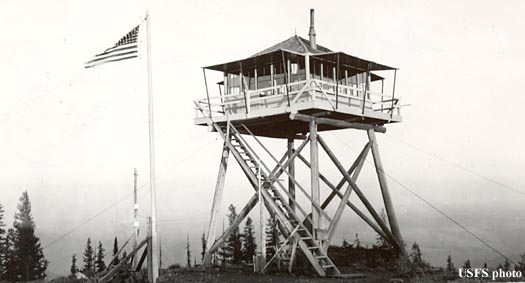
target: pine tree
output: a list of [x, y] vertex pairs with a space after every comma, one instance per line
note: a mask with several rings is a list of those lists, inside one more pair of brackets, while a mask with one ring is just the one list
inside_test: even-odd
[[[375, 246], [381, 248], [386, 248], [390, 247], [390, 246], [389, 242], [384, 239], [379, 233], [376, 238], [376, 242]], [[384, 222], [386, 226], [388, 223], [385, 211], [383, 208], [381, 211], [380, 217], [383, 222]]]
[[204, 258], [206, 251], [207, 243], [206, 239], [205, 232], [203, 232], [201, 238], [201, 246], [202, 250], [201, 251], [201, 261], [205, 260], [204, 259]]
[[346, 239], [344, 238], [343, 237], [342, 246], [343, 248], [347, 248], [351, 246], [350, 245]]
[[361, 248], [361, 244], [359, 239], [358, 237], [358, 233], [355, 234], [354, 247], [357, 248]]
[[[234, 264], [240, 264], [242, 261], [242, 248], [241, 235], [238, 227], [235, 227], [229, 236], [226, 241], [225, 248], [226, 256], [228, 261]], [[237, 216], [236, 209], [232, 204], [228, 207], [230, 212], [228, 215], [229, 221], [230, 226]]]
[[414, 242], [412, 247], [412, 251], [410, 256], [413, 264], [420, 267], [424, 265], [423, 264], [422, 254], [418, 244], [415, 242]]
[[248, 262], [252, 262], [253, 261], [253, 257], [256, 253], [257, 246], [254, 234], [254, 228], [252, 219], [249, 217], [247, 217], [242, 237], [243, 247], [242, 251], [244, 260]]
[[467, 259], [464, 264], [463, 267], [463, 269], [467, 269], [471, 268], [471, 264], [470, 259]]
[[35, 224], [31, 212], [31, 204], [26, 190], [19, 199], [19, 203], [17, 207], [18, 211], [15, 215], [14, 228], [14, 238], [13, 245], [15, 254], [14, 261], [16, 272], [16, 278], [23, 281], [30, 281], [45, 278], [48, 261], [45, 259], [39, 238], [35, 234]]
[[13, 282], [17, 280], [17, 260], [16, 256], [14, 243], [16, 238], [15, 230], [13, 228], [9, 228], [4, 242], [5, 254], [5, 260], [4, 264], [5, 268], [5, 272], [3, 278], [4, 280], [8, 281]]
[[101, 272], [105, 270], [106, 269], [106, 265], [104, 261], [104, 254], [105, 250], [102, 244], [99, 240], [97, 254], [96, 253], [95, 267], [97, 272]]
[[118, 241], [117, 237], [114, 238], [113, 249], [113, 255], [114, 259], [112, 263], [113, 265], [117, 265], [119, 263], [119, 259], [117, 255], [117, 254], [119, 250]]
[[83, 255], [84, 266], [83, 267], [83, 273], [90, 277], [94, 271], [94, 260], [95, 260], [93, 248], [91, 244], [91, 240], [92, 239], [88, 238], [85, 249]]
[[76, 277], [76, 273], [79, 271], [77, 266], [76, 263], [77, 261], [76, 254], [73, 254], [72, 257], [72, 261], [70, 269], [70, 277]]
[[6, 230], [3, 228], [6, 226], [4, 222], [4, 210], [2, 204], [0, 204], [0, 282], [4, 279], [6, 271], [6, 251], [5, 242], [6, 238], [5, 236]]
[[451, 259], [451, 255], [448, 255], [447, 260], [447, 264], [446, 269], [447, 273], [452, 273], [456, 270], [455, 269], [454, 265]]
[[505, 261], [503, 265], [503, 271], [510, 271], [510, 263], [507, 258], [506, 260], [505, 258]]
[[277, 225], [277, 221], [274, 217], [270, 217], [266, 226], [266, 232], [265, 230], [266, 238], [266, 256], [267, 260], [271, 259], [274, 255], [278, 249], [280, 245], [280, 240], [279, 238], [280, 234]]
[[191, 266], [191, 255], [189, 239], [189, 235], [187, 235], [187, 243], [186, 247], [187, 257], [187, 268], [189, 269]]
[[525, 252], [522, 256], [521, 254], [521, 261], [519, 261], [517, 266], [515, 267], [521, 271], [523, 273], [525, 273]]

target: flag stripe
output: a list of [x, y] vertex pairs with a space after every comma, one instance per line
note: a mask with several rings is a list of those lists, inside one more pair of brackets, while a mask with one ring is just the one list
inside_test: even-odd
[[138, 45], [137, 43], [138, 39], [139, 25], [133, 29], [120, 39], [114, 46], [107, 49], [103, 52], [99, 54], [95, 55], [93, 59], [85, 63], [85, 67], [88, 68], [94, 67], [105, 63], [114, 62], [130, 59], [138, 57]]
[[137, 46], [135, 43], [134, 45], [124, 46], [116, 48], [114, 47], [108, 49], [102, 53], [95, 55], [96, 57], [101, 56], [103, 56], [109, 54], [113, 52], [117, 52], [119, 51], [126, 50], [130, 49], [137, 48]]
[[88, 65], [84, 68], [90, 68], [95, 67], [102, 64], [111, 62], [115, 62], [129, 59], [136, 58], [139, 56], [137, 55], [131, 55], [133, 56], [129, 56], [121, 58], [114, 59], [102, 62], [95, 62], [97, 63], [90, 65]]
[[128, 52], [118, 53], [95, 59], [92, 60], [86, 63], [87, 64], [104, 60], [111, 58], [117, 57], [119, 56], [123, 56], [131, 54], [136, 54], [138, 53], [137, 50], [133, 50]]

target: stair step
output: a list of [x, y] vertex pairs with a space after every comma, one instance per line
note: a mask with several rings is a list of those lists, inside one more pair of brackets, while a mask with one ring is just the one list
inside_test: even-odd
[[314, 257], [320, 259], [324, 258], [328, 258], [329, 257], [325, 255], [319, 255], [321, 256], [316, 256]]
[[310, 239], [310, 240], [314, 238], [310, 237], [302, 237], [300, 238], [301, 240]]
[[319, 247], [315, 246], [311, 246], [307, 248], [310, 250], [319, 250]]
[[324, 269], [329, 268], [335, 268], [335, 265], [331, 264], [329, 265], [322, 265], [320, 266]]

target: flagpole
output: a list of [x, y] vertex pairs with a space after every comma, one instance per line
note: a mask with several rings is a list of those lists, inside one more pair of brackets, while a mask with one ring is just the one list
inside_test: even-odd
[[160, 256], [159, 251], [159, 246], [157, 225], [156, 196], [156, 185], [155, 162], [154, 137], [154, 118], [153, 95], [152, 79], [151, 56], [150, 29], [150, 15], [148, 10], [146, 14], [147, 38], [147, 60], [148, 82], [148, 108], [149, 142], [150, 182], [151, 215], [152, 242], [152, 258], [148, 260], [151, 262], [151, 267], [148, 271], [149, 278], [152, 283], [156, 282], [159, 275]]

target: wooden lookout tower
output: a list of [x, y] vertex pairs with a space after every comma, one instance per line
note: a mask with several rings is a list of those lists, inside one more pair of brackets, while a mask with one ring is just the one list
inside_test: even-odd
[[[277, 222], [278, 229], [285, 240], [276, 254], [288, 254], [290, 272], [298, 247], [320, 276], [340, 275], [339, 271], [326, 253], [345, 208], [348, 207], [404, 256], [405, 252], [377, 143], [376, 132], [385, 133], [385, 124], [401, 122], [399, 99], [394, 96], [396, 68], [355, 57], [342, 52], [335, 52], [316, 43], [316, 36], [314, 28], [314, 11], [310, 10], [309, 40], [295, 35], [248, 58], [203, 68], [208, 97], [194, 101], [196, 112], [195, 124], [207, 127], [220, 135], [224, 142], [213, 202], [207, 242], [208, 247], [203, 264], [210, 264], [213, 255], [225, 240], [259, 202]], [[228, 161], [230, 154], [236, 160], [254, 190], [254, 194], [242, 209], [233, 222], [221, 235], [217, 235], [217, 226]], [[319, 133], [338, 129], [353, 129], [366, 133], [368, 141], [355, 161], [348, 167], [342, 164]], [[383, 220], [356, 183], [366, 158], [371, 150], [388, 221]], [[325, 152], [341, 174], [341, 180], [337, 183], [332, 183], [321, 173], [319, 163], [319, 146]], [[206, 80], [206, 70], [220, 71], [225, 79], [219, 83], [219, 92], [217, 96], [209, 96]], [[265, 146], [260, 137], [283, 139], [287, 142], [287, 150], [279, 159]], [[296, 178], [296, 160], [307, 166], [310, 177], [310, 184], [300, 184]], [[363, 211], [348, 200], [353, 191], [367, 210]], [[391, 89], [385, 90], [385, 79], [376, 73], [389, 73]], [[336, 204], [335, 214], [330, 215], [326, 209], [331, 202]], [[328, 190], [326, 198], [321, 199], [321, 181]], [[308, 144], [309, 155], [303, 153]]]

